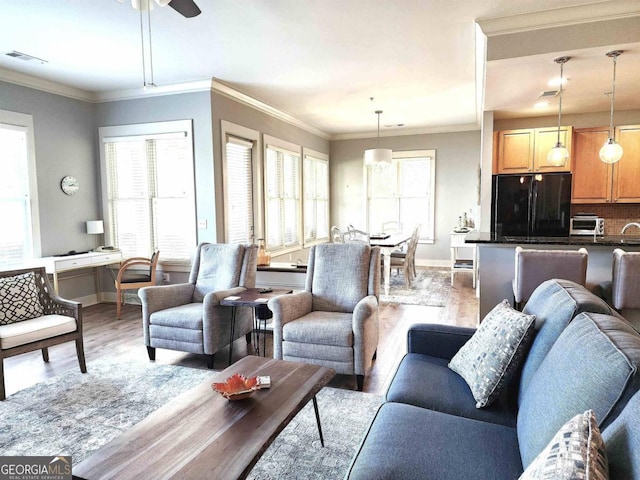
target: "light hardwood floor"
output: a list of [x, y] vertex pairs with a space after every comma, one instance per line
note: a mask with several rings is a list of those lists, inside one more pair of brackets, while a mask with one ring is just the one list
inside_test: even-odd
[[[383, 395], [396, 369], [406, 350], [406, 335], [409, 326], [415, 323], [440, 323], [463, 326], [475, 326], [477, 322], [478, 304], [469, 273], [458, 273], [451, 291], [446, 307], [432, 307], [409, 305], [384, 305], [380, 311], [380, 337], [377, 358], [371, 371], [365, 380], [364, 391]], [[147, 353], [143, 343], [141, 323], [141, 307], [134, 305], [124, 305], [121, 321], [115, 318], [115, 304], [99, 304], [83, 309], [84, 340], [86, 361], [89, 370], [92, 361], [104, 356], [113, 356], [134, 354], [146, 359]], [[50, 363], [43, 363], [40, 351], [17, 356], [4, 360], [5, 387], [7, 396], [36, 383], [58, 375], [71, 368], [79, 369], [74, 342], [49, 348]], [[155, 360], [159, 363], [179, 365], [205, 369], [205, 360], [201, 356], [159, 349]], [[253, 347], [247, 345], [243, 338], [234, 343], [233, 353], [234, 361], [248, 354], [254, 354]], [[329, 386], [351, 389], [355, 389], [355, 377], [337, 375]], [[227, 368], [228, 350], [223, 350], [216, 355], [215, 370]], [[267, 334], [267, 356], [272, 354], [271, 336]]]

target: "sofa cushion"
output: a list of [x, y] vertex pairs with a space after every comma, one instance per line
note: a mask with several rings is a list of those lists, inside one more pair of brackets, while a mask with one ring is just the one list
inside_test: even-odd
[[640, 393], [636, 393], [616, 419], [607, 427], [603, 430], [602, 435], [606, 447], [609, 464], [610, 478], [618, 480], [640, 480]]
[[386, 395], [386, 401], [409, 404], [454, 415], [515, 427], [517, 413], [514, 402], [509, 403], [503, 394], [490, 405], [481, 409], [475, 408], [475, 400], [468, 385], [462, 377], [448, 368], [448, 360], [421, 354], [415, 354], [409, 353], [403, 358], [397, 370]]
[[0, 326], [0, 349], [6, 349], [73, 332], [78, 328], [74, 317], [53, 314]]
[[523, 464], [526, 468], [542, 450], [562, 425], [575, 415], [589, 409], [593, 409], [602, 429], [614, 417], [638, 388], [637, 366], [640, 362], [640, 335], [623, 320], [612, 316], [590, 313], [581, 313], [569, 324], [552, 347], [531, 380], [531, 384], [525, 392], [519, 407], [517, 426]]
[[16, 322], [32, 319], [43, 315], [44, 311], [39, 299], [38, 290], [35, 281], [35, 276], [33, 272], [29, 272], [23, 274], [0, 278], [0, 325], [5, 325]]
[[589, 410], [572, 418], [559, 430], [546, 447], [534, 460], [525, 471], [519, 480], [570, 480], [577, 479], [608, 480], [608, 467], [606, 450], [593, 411]]
[[523, 472], [518, 452], [515, 429], [506, 426], [474, 420], [399, 403], [385, 403], [380, 407], [350, 468], [347, 478], [368, 480], [383, 479], [426, 479], [449, 480], [474, 479], [513, 480]]
[[454, 356], [449, 364], [450, 368], [462, 376], [468, 384], [476, 401], [476, 407], [480, 408], [488, 405], [495, 400], [516, 372], [525, 356], [534, 334], [535, 317], [516, 311], [504, 300], [485, 316], [478, 329], [467, 343]]
[[583, 312], [588, 312], [617, 315], [608, 304], [581, 285], [567, 280], [553, 279], [542, 283], [534, 292], [522, 312], [536, 316], [536, 334], [522, 369], [518, 396], [520, 401], [534, 374], [553, 345], [562, 332], [575, 316]]

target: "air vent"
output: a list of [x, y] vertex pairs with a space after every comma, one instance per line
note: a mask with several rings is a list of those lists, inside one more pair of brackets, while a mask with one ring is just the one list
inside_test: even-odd
[[545, 91], [541, 92], [538, 98], [538, 99], [547, 98], [551, 98], [556, 96], [559, 94], [559, 90], [548, 90], [550, 91]]
[[27, 54], [16, 51], [11, 51], [4, 54], [8, 56], [25, 61], [34, 61], [42, 64], [47, 63], [49, 63], [47, 61]]

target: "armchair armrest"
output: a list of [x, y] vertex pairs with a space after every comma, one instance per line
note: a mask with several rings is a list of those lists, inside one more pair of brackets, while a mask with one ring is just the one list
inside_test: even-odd
[[211, 292], [210, 292], [205, 295], [203, 303], [204, 303], [205, 313], [211, 307], [220, 305], [220, 301], [229, 296], [237, 295], [247, 289], [244, 287], [234, 287], [229, 289]]
[[354, 368], [356, 375], [365, 375], [372, 361], [372, 359], [377, 349], [379, 337], [379, 317], [378, 319], [379, 305], [378, 300], [375, 295], [370, 295], [360, 300], [355, 306], [352, 319], [352, 327], [354, 335]]
[[414, 324], [409, 328], [407, 340], [408, 340], [408, 353], [417, 353], [450, 360], [457, 352], [471, 337], [476, 330], [473, 328], [459, 327], [455, 326], [434, 324]]
[[194, 287], [192, 283], [158, 286], [143, 287], [139, 292], [143, 307], [143, 319], [147, 319], [152, 313], [185, 304], [191, 303]]
[[312, 311], [312, 293], [305, 291], [293, 293], [271, 298], [268, 302], [268, 308], [273, 312], [274, 324], [274, 328], [276, 328], [276, 323], [280, 324], [280, 328], [288, 322], [304, 316]]
[[373, 295], [370, 295], [360, 300], [355, 306], [353, 314], [353, 329], [354, 333], [361, 332], [364, 328], [364, 324], [371, 321], [376, 317], [379, 310], [379, 306], [377, 298]]

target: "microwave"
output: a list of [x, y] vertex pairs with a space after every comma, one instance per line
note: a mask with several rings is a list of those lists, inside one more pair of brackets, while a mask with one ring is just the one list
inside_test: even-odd
[[582, 216], [578, 215], [571, 218], [570, 221], [570, 235], [604, 235], [604, 219], [596, 216]]

